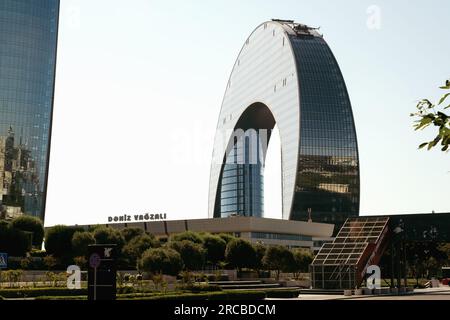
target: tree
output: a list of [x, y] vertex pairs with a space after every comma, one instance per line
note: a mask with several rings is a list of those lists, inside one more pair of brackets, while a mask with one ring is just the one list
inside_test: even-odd
[[88, 254], [88, 246], [94, 244], [95, 244], [95, 239], [92, 233], [88, 232], [80, 232], [78, 231], [73, 234], [72, 241], [72, 245], [73, 251], [75, 256], [82, 256], [86, 257]]
[[129, 242], [134, 238], [140, 236], [144, 234], [144, 230], [139, 228], [125, 228], [121, 230], [121, 233], [125, 241], [125, 242]]
[[180, 241], [171, 241], [169, 244], [170, 248], [176, 250], [180, 255], [182, 259], [184, 265], [184, 269], [192, 271], [201, 269], [203, 267], [205, 260], [205, 251], [201, 245], [188, 240], [184, 240]]
[[254, 248], [251, 243], [245, 240], [236, 238], [236, 239], [230, 241], [226, 247], [225, 256], [228, 263], [232, 266], [236, 268], [240, 271], [243, 268], [254, 268], [256, 263], [256, 252]]
[[215, 265], [219, 262], [224, 260], [225, 259], [225, 255], [226, 243], [221, 237], [208, 234], [203, 237], [204, 243], [203, 245], [206, 251], [206, 260], [210, 263], [214, 265]]
[[142, 256], [139, 260], [138, 265], [139, 269], [150, 273], [153, 275], [158, 274], [162, 274], [171, 275], [175, 276], [182, 270], [183, 264], [180, 254], [174, 250], [169, 248], [163, 248], [149, 249], [144, 252]]
[[311, 251], [306, 249], [293, 249], [295, 250], [292, 250], [295, 266], [294, 264], [294, 270], [291, 272], [298, 273], [305, 273], [309, 272], [309, 267], [312, 262], [314, 258], [314, 257]]
[[292, 271], [293, 266], [294, 262], [294, 257], [291, 251], [287, 247], [279, 245], [274, 246], [269, 246], [266, 251], [265, 255], [263, 259], [263, 264], [270, 270], [276, 270], [276, 279], [279, 280], [280, 271]]
[[93, 235], [95, 239], [96, 244], [115, 244], [117, 247], [117, 252], [121, 252], [122, 249], [125, 243], [125, 241], [120, 231], [109, 227], [100, 227], [96, 229], [95, 229], [93, 233]]
[[21, 230], [27, 232], [31, 232], [33, 236], [32, 237], [32, 242], [33, 246], [41, 248], [44, 236], [44, 228], [42, 222], [39, 218], [30, 216], [24, 216], [26, 215], [15, 218], [11, 223], [11, 226], [15, 229]]
[[5, 252], [12, 256], [22, 257], [31, 249], [29, 245], [29, 240], [27, 235], [22, 231], [14, 228], [9, 225], [11, 224], [0, 224], [0, 252]]
[[191, 231], [188, 231], [181, 233], [171, 236], [170, 241], [181, 241], [186, 240], [199, 244], [203, 244], [203, 240], [201, 236], [197, 233]]
[[145, 251], [151, 248], [155, 248], [160, 246], [159, 241], [154, 238], [156, 237], [146, 234], [142, 234], [133, 238], [132, 238], [130, 242], [125, 245], [122, 251], [125, 259], [129, 267], [130, 266], [136, 266], [137, 261], [142, 255]]
[[[416, 113], [412, 113], [411, 116], [418, 118], [414, 126], [416, 130], [422, 130], [431, 125], [432, 124], [436, 127], [438, 127], [438, 133], [432, 141], [423, 143], [418, 147], [421, 149], [425, 147], [429, 150], [436, 146], [441, 141], [442, 151], [448, 151], [450, 143], [450, 117], [442, 111], [450, 107], [450, 104], [446, 105], [450, 99], [446, 99], [450, 96], [450, 80], [447, 80], [445, 86], [439, 87], [446, 91], [437, 104], [433, 104], [429, 99], [424, 99], [418, 102], [417, 107], [418, 111]], [[441, 107], [441, 110], [437, 109]]]
[[45, 248], [47, 253], [56, 257], [57, 258], [63, 258], [64, 262], [68, 262], [64, 260], [71, 258], [73, 254], [72, 242], [72, 238], [75, 232], [84, 230], [82, 228], [70, 227], [62, 225], [57, 225], [48, 229], [46, 233], [45, 240]]
[[222, 239], [226, 242], [227, 246], [229, 242], [235, 239], [237, 239], [237, 238], [229, 234], [225, 233], [222, 233], [217, 235]]
[[44, 265], [48, 268], [46, 269], [51, 270], [58, 264], [58, 261], [53, 255], [49, 255], [43, 258]]
[[260, 243], [256, 243], [254, 246], [256, 255], [256, 262], [255, 267], [258, 271], [262, 269], [263, 269], [263, 259], [267, 249], [266, 246]]

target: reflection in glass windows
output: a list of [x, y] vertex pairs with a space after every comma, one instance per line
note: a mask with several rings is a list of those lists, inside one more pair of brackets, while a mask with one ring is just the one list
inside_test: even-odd
[[236, 137], [228, 153], [222, 174], [220, 200], [220, 217], [227, 217], [234, 214], [244, 216], [262, 217], [263, 213], [263, 169], [264, 171], [262, 146], [259, 137], [259, 133], [254, 130], [248, 130], [243, 135]]
[[357, 142], [350, 102], [343, 78], [333, 54], [322, 37], [296, 36], [291, 38], [299, 71], [300, 97], [300, 149], [292, 218], [296, 220], [308, 220], [308, 208], [311, 208], [313, 221], [333, 222], [344, 219], [348, 216], [358, 215], [359, 209], [359, 170]]
[[44, 214], [47, 170], [52, 116], [56, 53], [59, 7], [59, 0], [1, 0], [0, 5], [0, 218], [11, 218], [23, 214], [27, 214], [43, 218]]

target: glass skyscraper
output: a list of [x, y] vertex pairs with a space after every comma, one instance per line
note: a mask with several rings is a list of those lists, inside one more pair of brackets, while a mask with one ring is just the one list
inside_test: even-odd
[[242, 131], [241, 135], [237, 136], [228, 153], [221, 181], [221, 198], [220, 217], [226, 217], [235, 214], [243, 216], [263, 217], [263, 211], [264, 196], [263, 185], [264, 162], [263, 151], [259, 134], [256, 130], [249, 130], [246, 132]]
[[[279, 128], [281, 143], [282, 205], [279, 218], [295, 220], [308, 220], [310, 216], [314, 222], [338, 222], [350, 216], [357, 216], [359, 212], [360, 189], [359, 160], [356, 133], [350, 100], [338, 63], [323, 37], [316, 29], [286, 20], [272, 20], [259, 25], [246, 41], [237, 59], [227, 85], [219, 118], [214, 146], [210, 178], [209, 203], [209, 217], [221, 217], [230, 215], [233, 210], [239, 215], [253, 215], [254, 213], [242, 207], [230, 205], [224, 209], [224, 203], [240, 204], [234, 192], [238, 187], [244, 190], [248, 187], [256, 188], [236, 180], [235, 173], [229, 173], [228, 161], [235, 130], [266, 130], [270, 133], [276, 124]], [[258, 175], [262, 189], [264, 164]], [[230, 187], [228, 180], [235, 184]]]
[[11, 218], [23, 214], [44, 218], [50, 145], [55, 76], [59, 10], [59, 0], [1, 0], [0, 5], [0, 209], [1, 217]]

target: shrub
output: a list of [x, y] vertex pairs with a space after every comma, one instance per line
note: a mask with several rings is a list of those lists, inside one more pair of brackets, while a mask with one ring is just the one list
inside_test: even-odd
[[149, 272], [153, 274], [158, 274], [177, 275], [181, 271], [183, 264], [180, 254], [174, 250], [169, 248], [157, 248], [153, 249], [149, 249], [144, 252], [141, 258], [138, 262], [139, 269], [145, 271]]
[[197, 270], [202, 268], [204, 264], [205, 258], [205, 251], [201, 245], [187, 240], [180, 241], [176, 241], [170, 242], [170, 247], [177, 251], [180, 255], [182, 259], [184, 266], [184, 270]]
[[221, 234], [216, 235], [226, 242], [227, 246], [229, 242], [233, 240], [237, 239], [237, 238], [229, 234], [225, 233], [221, 233]]
[[181, 233], [171, 236], [170, 241], [179, 242], [185, 240], [190, 241], [194, 243], [201, 244], [203, 244], [203, 240], [201, 236], [197, 233], [191, 231], [188, 231]]
[[44, 256], [43, 261], [44, 265], [46, 266], [48, 270], [53, 270], [58, 263], [58, 261], [54, 256], [50, 255], [49, 255], [45, 257]]
[[95, 243], [95, 239], [92, 233], [88, 232], [80, 232], [78, 231], [73, 234], [71, 242], [72, 244], [73, 251], [76, 256], [87, 256], [88, 254], [88, 246], [93, 244]]
[[217, 285], [205, 284], [188, 284], [180, 286], [180, 289], [193, 292], [193, 293], [206, 292], [213, 292], [222, 291], [221, 287]]
[[[238, 291], [222, 291], [202, 293], [185, 293], [150, 295], [134, 295], [133, 297], [125, 297], [127, 298], [131, 298], [137, 300], [261, 300], [267, 297], [265, 291], [257, 291], [253, 290], [249, 291], [240, 290]], [[121, 299], [126, 298], [124, 297], [118, 297]]]
[[313, 254], [310, 250], [302, 249], [294, 249], [293, 252], [292, 250], [295, 263], [295, 269], [291, 271], [295, 273], [305, 272], [305, 273], [309, 271], [309, 266], [312, 262], [314, 258]]
[[31, 216], [23, 215], [12, 220], [11, 225], [12, 228], [32, 233], [32, 242], [33, 246], [40, 248], [42, 244], [44, 236], [44, 227], [42, 222], [39, 218]]
[[151, 248], [155, 248], [159, 246], [159, 242], [155, 238], [151, 236], [146, 234], [142, 234], [133, 238], [130, 242], [125, 245], [123, 249], [123, 257], [127, 262], [129, 266], [135, 267], [138, 260], [146, 250]]
[[45, 248], [48, 254], [52, 255], [58, 258], [64, 258], [64, 260], [72, 257], [73, 252], [72, 243], [72, 238], [75, 232], [84, 230], [82, 228], [70, 227], [61, 225], [57, 225], [47, 230], [45, 238]]
[[256, 261], [256, 252], [254, 248], [251, 243], [245, 240], [241, 239], [234, 239], [229, 242], [226, 248], [226, 252], [225, 253], [226, 259], [230, 265], [240, 270], [243, 268], [251, 268], [255, 267]]
[[44, 258], [47, 254], [45, 250], [34, 250], [30, 252], [30, 256], [32, 257], [39, 258]]
[[[23, 272], [22, 270], [8, 270], [2, 272], [2, 281], [5, 281], [10, 283], [10, 287], [18, 286], [18, 284], [22, 278]], [[0, 293], [0, 295], [7, 297], [6, 295]]]
[[206, 259], [209, 263], [213, 264], [217, 264], [219, 261], [223, 261], [225, 258], [225, 251], [227, 243], [221, 237], [217, 236], [210, 235], [206, 235], [203, 237], [204, 243], [204, 248], [206, 251]]
[[270, 270], [276, 270], [277, 274], [276, 278], [279, 279], [279, 275], [281, 270], [286, 271], [292, 271], [293, 268], [295, 268], [295, 261], [292, 253], [289, 249], [284, 246], [277, 245], [275, 246], [271, 246], [267, 248], [265, 255], [263, 259], [263, 264]]
[[125, 242], [129, 242], [136, 237], [141, 236], [144, 234], [144, 230], [143, 230], [139, 228], [125, 228], [120, 231], [125, 241]]
[[30, 246], [29, 237], [22, 231], [14, 228], [8, 224], [2, 223], [0, 226], [0, 252], [7, 252], [11, 256], [23, 257], [31, 249]]
[[75, 265], [76, 265], [81, 268], [81, 269], [86, 267], [87, 265], [87, 260], [85, 256], [77, 256], [79, 257], [75, 257], [74, 260]]
[[300, 290], [296, 289], [285, 289], [287, 290], [282, 289], [280, 290], [267, 290], [266, 292], [267, 298], [296, 298], [299, 296], [300, 292]]
[[78, 289], [72, 290], [65, 288], [23, 288], [19, 289], [0, 289], [0, 296], [7, 298], [21, 298], [30, 297], [53, 296], [59, 296], [63, 297], [72, 296], [76, 296], [87, 295], [87, 289]]
[[93, 235], [97, 244], [115, 244], [117, 247], [117, 252], [121, 251], [125, 243], [125, 241], [120, 231], [109, 227], [98, 227], [93, 233]]

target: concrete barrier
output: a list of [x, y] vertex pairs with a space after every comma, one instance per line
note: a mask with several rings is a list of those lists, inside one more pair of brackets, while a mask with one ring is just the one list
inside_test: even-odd
[[363, 289], [355, 289], [354, 295], [357, 296], [359, 296], [363, 295]]

